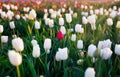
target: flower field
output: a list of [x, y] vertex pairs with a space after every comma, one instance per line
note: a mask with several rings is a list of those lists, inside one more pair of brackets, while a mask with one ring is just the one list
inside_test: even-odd
[[103, 3], [104, 7], [101, 6], [101, 4], [92, 4], [86, 3], [80, 4], [76, 2], [72, 3], [56, 2], [37, 2], [19, 2], [21, 3], [13, 2], [8, 3], [2, 2], [0, 4], [0, 71], [0, 77], [27, 77], [25, 76], [32, 77], [120, 77], [120, 8], [119, 1], [114, 4], [106, 5], [106, 3]]

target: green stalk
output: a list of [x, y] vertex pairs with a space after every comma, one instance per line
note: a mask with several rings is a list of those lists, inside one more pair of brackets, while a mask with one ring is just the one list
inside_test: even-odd
[[19, 66], [16, 66], [17, 72], [18, 77], [21, 77], [20, 74]]
[[39, 59], [44, 68], [44, 64], [42, 60], [41, 59], [40, 57]]
[[50, 35], [52, 39], [52, 27], [50, 30]]
[[46, 52], [45, 64], [47, 65], [47, 54]]
[[13, 28], [13, 33], [15, 36], [15, 30]]
[[86, 34], [86, 23], [85, 26], [84, 38], [85, 40]]
[[93, 29], [93, 33], [92, 38], [93, 38], [92, 42], [93, 44], [95, 40], [94, 35], [95, 34]]

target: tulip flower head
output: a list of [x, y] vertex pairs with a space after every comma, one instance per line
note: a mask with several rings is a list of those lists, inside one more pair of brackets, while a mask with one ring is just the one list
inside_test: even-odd
[[58, 31], [57, 36], [58, 39], [61, 40], [65, 37], [64, 36], [62, 32], [60, 31]]

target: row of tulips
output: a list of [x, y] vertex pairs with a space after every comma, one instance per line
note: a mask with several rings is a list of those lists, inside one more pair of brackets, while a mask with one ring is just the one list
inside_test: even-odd
[[18, 7], [13, 4], [9, 4], [9, 5], [3, 3], [2, 6], [4, 7], [0, 9], [0, 17], [1, 15], [0, 24], [0, 34], [1, 40], [0, 51], [0, 65], [1, 71], [0, 76], [14, 76], [23, 77], [27, 76], [38, 77], [38, 76], [43, 77], [62, 77], [60, 76], [69, 77], [74, 77], [78, 76], [85, 77], [119, 77], [120, 75], [120, 56], [119, 58], [120, 52], [120, 35], [119, 37], [120, 31], [119, 32], [120, 24], [119, 17], [120, 15], [120, 10], [117, 6], [113, 6], [113, 8], [99, 8], [95, 9], [92, 5], [91, 8], [86, 10], [84, 7], [82, 9], [70, 8], [62, 8], [55, 10], [51, 8], [47, 9], [44, 9], [44, 13], [45, 14], [41, 17], [37, 16], [40, 14], [44, 14], [40, 11], [39, 12], [31, 7], [23, 7], [22, 11], [19, 7]]

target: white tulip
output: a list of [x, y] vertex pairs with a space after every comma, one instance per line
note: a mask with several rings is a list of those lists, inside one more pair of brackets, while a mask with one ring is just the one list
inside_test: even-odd
[[84, 16], [82, 18], [82, 22], [83, 24], [87, 24], [88, 22], [87, 18]]
[[108, 10], [107, 12], [106, 10], [105, 15], [108, 16], [109, 14]]
[[80, 49], [84, 48], [83, 47], [83, 40], [78, 40], [77, 44], [77, 48]]
[[48, 25], [49, 25], [50, 18], [45, 18], [45, 24]]
[[61, 9], [63, 13], [65, 12], [65, 8], [63, 8]]
[[110, 13], [110, 17], [115, 18], [117, 15], [117, 11], [113, 11]]
[[0, 25], [0, 34], [3, 33], [4, 30], [3, 25]]
[[72, 18], [71, 14], [68, 13], [66, 14], [65, 15], [67, 23], [71, 23], [72, 22]]
[[18, 7], [16, 6], [13, 7], [15, 8], [13, 9], [18, 10]]
[[96, 51], [96, 49], [97, 49], [95, 45], [91, 44], [90, 44], [88, 48], [88, 54], [90, 57], [94, 57], [94, 55]]
[[55, 20], [51, 19], [49, 21], [49, 26], [50, 28], [54, 27], [54, 21]]
[[104, 12], [103, 9], [100, 9], [99, 14], [102, 15], [103, 15]]
[[31, 42], [33, 46], [34, 46], [38, 45], [37, 41], [33, 39]]
[[99, 14], [99, 9], [96, 9], [95, 12], [95, 14]]
[[49, 11], [46, 9], [44, 9], [44, 12], [47, 13]]
[[35, 45], [34, 47], [33, 45], [33, 50], [32, 54], [34, 58], [38, 58], [40, 55], [40, 49], [39, 45]]
[[17, 49], [16, 50], [16, 51], [20, 51], [20, 52], [24, 50], [24, 45], [23, 41], [19, 36], [18, 38], [14, 38], [12, 41], [12, 44], [13, 48]]
[[110, 39], [106, 39], [108, 40], [100, 41], [99, 40], [98, 47], [100, 49], [102, 49], [108, 47], [106, 48], [111, 48], [112, 41], [111, 43]]
[[85, 77], [95, 77], [95, 72], [94, 68], [90, 67], [88, 67], [85, 72]]
[[20, 54], [13, 50], [9, 50], [8, 53], [9, 60], [11, 64], [15, 66], [19, 66], [22, 62], [22, 56]]
[[83, 7], [86, 9], [88, 9], [88, 6]]
[[120, 28], [120, 21], [117, 21], [116, 28]]
[[113, 6], [113, 10], [117, 10], [117, 6]]
[[10, 6], [13, 11], [14, 9], [14, 5], [12, 3]]
[[120, 44], [116, 44], [115, 47], [115, 53], [118, 55], [120, 55]]
[[73, 10], [70, 10], [70, 14], [73, 15]]
[[83, 5], [81, 5], [81, 7], [83, 10], [85, 6]]
[[44, 40], [44, 48], [46, 52], [46, 53], [50, 53], [51, 43], [51, 39], [47, 38]]
[[111, 48], [111, 45], [112, 43], [110, 39], [108, 39], [104, 41], [105, 48], [106, 47]]
[[36, 20], [34, 24], [35, 24], [35, 29], [40, 29], [40, 25], [42, 25]]
[[71, 39], [72, 41], [76, 41], [76, 34], [72, 34]]
[[113, 11], [112, 8], [109, 8], [108, 11], [111, 12]]
[[26, 7], [26, 12], [29, 12], [30, 8], [31, 7]]
[[33, 8], [29, 13], [28, 17], [29, 15], [29, 19], [33, 19], [32, 20], [36, 18], [37, 15], [35, 10]]
[[101, 58], [106, 60], [110, 58], [113, 52], [112, 51], [110, 48], [104, 48], [103, 50], [102, 48], [100, 54]]
[[14, 14], [13, 12], [9, 10], [6, 14], [8, 19], [11, 20], [13, 19], [11, 18], [15, 15]]
[[7, 18], [7, 14], [5, 12], [1, 12], [1, 18]]
[[9, 10], [10, 8], [10, 6], [8, 5], [6, 5], [6, 9]]
[[67, 60], [68, 56], [68, 48], [67, 47], [65, 48], [59, 48], [57, 52], [56, 53], [55, 58], [57, 61], [66, 60]]
[[55, 11], [53, 9], [49, 9], [49, 13], [51, 14]]
[[88, 18], [87, 18], [89, 23], [91, 24], [95, 24], [96, 22], [96, 15], [90, 15], [92, 16], [88, 16]]
[[93, 6], [90, 6], [90, 9], [93, 9]]
[[11, 21], [9, 24], [11, 29], [14, 29], [15, 27], [14, 21]]
[[48, 13], [45, 13], [43, 18], [44, 20], [48, 18]]
[[1, 42], [3, 43], [7, 43], [8, 41], [8, 36], [1, 36]]
[[59, 25], [63, 26], [64, 24], [64, 20], [61, 16], [59, 19]]
[[80, 33], [84, 33], [84, 27], [83, 29], [81, 24], [76, 24], [75, 27], [75, 32]]
[[112, 26], [113, 24], [113, 20], [110, 18], [107, 19], [107, 24], [108, 26]]
[[20, 15], [17, 14], [15, 17], [18, 21], [20, 19]]
[[57, 15], [56, 16], [56, 11], [55, 11], [51, 14], [51, 18], [55, 19]]
[[62, 33], [63, 34], [65, 35], [66, 33], [66, 29], [63, 25], [62, 27], [61, 25], [60, 30]]
[[93, 15], [94, 13], [94, 11], [92, 10], [90, 10], [90, 14]]

